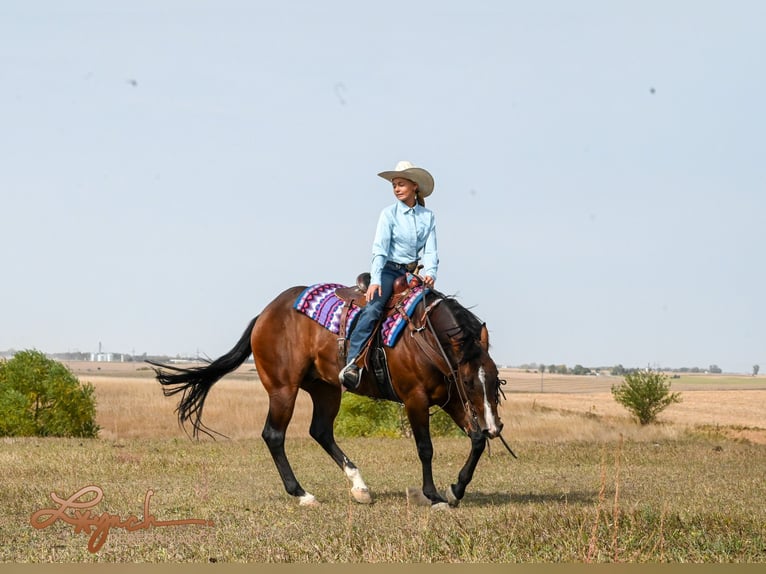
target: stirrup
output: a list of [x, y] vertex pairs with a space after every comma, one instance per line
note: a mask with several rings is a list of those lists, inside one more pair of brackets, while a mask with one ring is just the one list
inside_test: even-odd
[[351, 361], [339, 372], [339, 381], [347, 390], [354, 390], [358, 385], [361, 378], [360, 366], [356, 365], [355, 361]]

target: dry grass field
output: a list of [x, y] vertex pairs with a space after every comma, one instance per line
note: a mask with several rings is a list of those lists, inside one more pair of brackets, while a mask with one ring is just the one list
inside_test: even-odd
[[[500, 375], [508, 382], [504, 388], [507, 399], [500, 409], [508, 437], [521, 436], [526, 440], [542, 440], [560, 442], [575, 440], [613, 441], [620, 433], [645, 437], [655, 433], [662, 436], [677, 434], [689, 428], [714, 428], [733, 437], [766, 444], [766, 376], [736, 376], [690, 375], [671, 381], [673, 390], [682, 392], [683, 402], [670, 407], [659, 416], [660, 424], [645, 428], [625, 426], [630, 419], [629, 413], [613, 399], [609, 389], [622, 378], [606, 376], [545, 375], [541, 385], [540, 374], [503, 368]], [[140, 363], [105, 363], [73, 362], [67, 364], [80, 380], [94, 383], [98, 402], [98, 422], [102, 429], [100, 436], [106, 439], [181, 437], [186, 436], [176, 423], [174, 411], [178, 399], [164, 397], [151, 369]], [[252, 364], [246, 364], [217, 383], [205, 406], [205, 420], [207, 425], [231, 438], [258, 438], [267, 414], [268, 399]], [[300, 394], [288, 437], [307, 437], [312, 405], [305, 394]]]
[[[683, 402], [662, 412], [659, 423], [640, 428], [611, 397], [610, 386], [620, 380], [607, 377], [545, 376], [541, 385], [540, 374], [503, 370], [507, 400], [502, 407], [505, 436], [520, 458], [512, 459], [496, 442], [482, 460], [460, 507], [441, 512], [411, 505], [403, 490], [420, 482], [420, 467], [412, 439], [343, 439], [341, 446], [360, 467], [376, 501], [368, 507], [351, 503], [346, 479], [308, 434], [310, 401], [300, 397], [286, 447], [300, 481], [322, 502], [318, 508], [301, 508], [286, 495], [260, 434], [268, 402], [252, 365], [243, 366], [214, 386], [205, 408], [205, 423], [231, 439], [191, 441], [176, 423], [176, 398], [165, 398], [151, 371], [141, 364], [70, 363], [73, 373], [96, 388], [99, 439], [0, 438], [0, 508], [0, 562], [65, 563], [186, 562], [413, 563], [434, 562], [531, 563], [571, 562], [766, 563], [766, 377], [690, 377], [673, 380], [673, 390], [682, 392]], [[134, 530], [113, 527], [98, 552], [88, 551], [88, 535], [61, 521], [44, 529], [31, 528], [31, 514], [52, 505], [51, 493], [67, 496], [88, 485], [98, 485], [105, 497], [94, 511], [124, 518], [131, 514], [140, 517], [147, 491], [154, 492], [150, 512], [160, 520], [200, 519], [214, 523]], [[440, 489], [452, 483], [469, 450], [465, 438], [435, 438], [434, 478]]]

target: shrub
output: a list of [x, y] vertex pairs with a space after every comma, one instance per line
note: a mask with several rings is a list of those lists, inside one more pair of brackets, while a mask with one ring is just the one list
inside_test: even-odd
[[[373, 399], [349, 393], [343, 393], [340, 410], [335, 422], [335, 433], [341, 437], [411, 437], [411, 428], [402, 405], [394, 402]], [[443, 410], [436, 410], [431, 418], [430, 427], [432, 436], [464, 436], [463, 432]]]
[[39, 351], [28, 350], [17, 353], [12, 359], [0, 362], [0, 436], [33, 436], [96, 437], [99, 429], [95, 421], [96, 416], [94, 389], [91, 384], [81, 384], [68, 368], [56, 361], [49, 359]]
[[667, 375], [656, 371], [640, 371], [636, 370], [625, 375], [623, 384], [610, 388], [616, 401], [628, 409], [639, 421], [642, 426], [654, 421], [659, 413], [671, 404], [681, 402], [680, 393], [671, 393]]
[[458, 426], [450, 416], [441, 409], [431, 410], [430, 427], [431, 436], [466, 436], [464, 431]]

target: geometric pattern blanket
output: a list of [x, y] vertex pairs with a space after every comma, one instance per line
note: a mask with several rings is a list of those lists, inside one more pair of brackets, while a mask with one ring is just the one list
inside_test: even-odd
[[[340, 321], [344, 301], [335, 295], [335, 290], [346, 286], [340, 284], [332, 283], [325, 283], [312, 285], [306, 288], [295, 301], [293, 307], [317, 322], [336, 335], [340, 333]], [[400, 313], [396, 313], [384, 320], [381, 329], [381, 334], [384, 345], [391, 347], [395, 344], [406, 322]], [[415, 308], [428, 290], [423, 287], [416, 287], [411, 289], [409, 294], [402, 305], [407, 314], [410, 318]], [[351, 325], [353, 320], [362, 309], [352, 303], [349, 310], [347, 324]]]

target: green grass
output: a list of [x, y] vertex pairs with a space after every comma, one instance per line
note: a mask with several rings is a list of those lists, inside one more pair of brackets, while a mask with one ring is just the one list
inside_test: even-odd
[[[70, 439], [0, 439], [0, 467], [3, 471], [0, 499], [0, 562], [339, 562], [766, 562], [766, 447], [727, 440], [713, 433], [665, 442], [631, 442], [611, 444], [512, 442], [520, 460], [514, 460], [494, 441], [490, 458], [485, 455], [460, 507], [443, 512], [408, 505], [404, 490], [420, 483], [420, 467], [412, 439], [343, 439], [342, 447], [361, 469], [376, 502], [368, 507], [350, 502], [347, 479], [311, 439], [290, 438], [286, 448], [302, 485], [322, 502], [317, 508], [302, 508], [285, 493], [265, 446], [260, 440], [205, 442], [171, 439], [118, 441]], [[141, 516], [145, 493], [152, 488], [151, 512], [160, 520], [199, 518], [214, 521], [214, 527], [178, 526], [130, 532], [114, 528], [98, 553], [87, 551], [87, 536], [60, 522], [38, 531], [28, 521], [36, 510], [51, 506], [50, 491], [66, 496], [91, 483], [103, 489], [104, 499], [92, 512]], [[468, 452], [468, 440], [442, 437], [435, 440], [435, 479], [441, 490], [453, 481]]]

